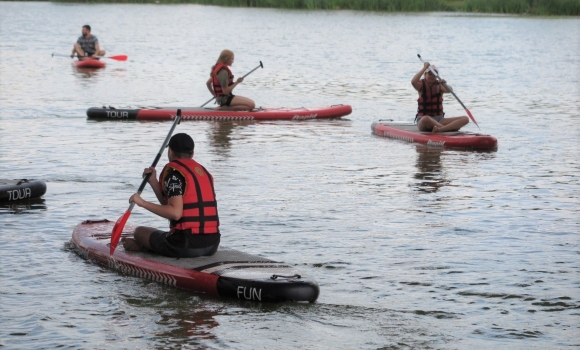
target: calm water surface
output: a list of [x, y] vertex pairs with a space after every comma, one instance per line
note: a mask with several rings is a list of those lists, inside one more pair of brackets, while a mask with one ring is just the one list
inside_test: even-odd
[[[538, 18], [449, 14], [399, 14], [223, 8], [192, 5], [95, 5], [1, 2], [0, 13], [0, 178], [44, 178], [49, 190], [41, 200], [0, 206], [0, 323], [0, 345], [6, 348], [85, 348], [336, 349], [473, 348], [565, 349], [580, 346], [579, 150], [580, 22], [579, 18]], [[353, 114], [342, 119], [298, 122], [183, 122], [176, 131], [190, 133], [196, 141], [196, 158], [215, 175], [224, 245], [293, 265], [318, 279], [322, 292], [316, 304], [253, 304], [198, 295], [114, 272], [77, 257], [66, 245], [76, 225], [86, 219], [116, 219], [127, 209], [127, 199], [139, 186], [141, 170], [151, 163], [171, 125], [163, 122], [101, 122], [86, 120], [85, 109], [96, 106], [197, 106], [209, 99], [205, 86], [210, 67], [224, 47], [237, 53], [233, 71], [239, 77], [263, 61], [265, 69], [256, 71], [235, 91], [265, 107], [308, 107], [343, 103], [353, 105]], [[417, 100], [409, 80], [422, 67], [416, 53], [439, 66], [440, 72], [475, 116], [484, 132], [499, 138], [498, 151], [488, 152], [432, 149], [372, 136], [369, 125], [376, 119], [412, 120]], [[51, 57], [52, 53], [67, 54], [86, 22], [110, 55], [129, 54], [128, 62], [110, 61], [103, 71], [73, 70], [68, 58]], [[168, 223], [136, 208], [128, 223], [165, 227]], [[463, 109], [450, 97], [445, 104], [448, 115], [462, 115]], [[143, 196], [154, 199], [148, 189]]]

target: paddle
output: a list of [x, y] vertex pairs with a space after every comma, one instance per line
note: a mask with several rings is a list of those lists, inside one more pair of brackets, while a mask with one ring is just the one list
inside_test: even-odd
[[[130, 205], [127, 211], [118, 219], [113, 228], [111, 236], [110, 249], [110, 255], [113, 255], [121, 236], [121, 234], [128, 219], [135, 204], [133, 201]], [[168, 144], [176, 125], [180, 123], [181, 117], [181, 109], [178, 109], [175, 120], [170, 130], [161, 147], [152, 164], [151, 167], [155, 167]], [[149, 173], [144, 177], [142, 182], [136, 193], [141, 194], [147, 183], [151, 173]]]
[[[445, 88], [452, 94], [461, 105], [467, 113], [470, 119], [474, 122], [476, 126], [480, 129], [476, 121], [469, 110], [462, 102], [452, 90], [444, 83], [442, 83]], [[442, 80], [441, 79], [436, 71], [429, 66], [429, 70], [436, 76], [438, 80]], [[421, 57], [420, 54], [417, 54], [418, 58], [423, 62], [424, 62]]]
[[[252, 70], [242, 77], [243, 78], [244, 78], [249, 75], [256, 70], [261, 67], [262, 69], [263, 67], [262, 61], [260, 61], [260, 64]], [[200, 108], [204, 107], [206, 105], [211, 102], [211, 101], [215, 99], [215, 96], [200, 106]]]
[[[129, 58], [128, 57], [127, 55], [118, 55], [114, 56], [94, 56], [90, 58], [106, 58], [121, 61], [125, 61]], [[52, 57], [56, 56], [59, 57], [70, 57], [70, 55], [66, 55], [53, 53], [51, 56]]]

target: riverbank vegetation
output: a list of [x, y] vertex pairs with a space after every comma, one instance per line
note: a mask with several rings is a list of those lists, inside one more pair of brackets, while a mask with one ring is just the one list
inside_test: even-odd
[[580, 16], [580, 0], [83, 0], [56, 0], [56, 2], [90, 2], [113, 3], [191, 3], [209, 5], [237, 7], [253, 7], [299, 9], [343, 9], [369, 11], [402, 12], [419, 12], [448, 11], [486, 13], [515, 14], [574, 16]]

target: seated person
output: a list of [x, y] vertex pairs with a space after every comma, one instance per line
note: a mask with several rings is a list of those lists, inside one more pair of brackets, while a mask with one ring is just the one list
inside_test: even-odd
[[219, 222], [214, 187], [213, 176], [201, 165], [193, 160], [194, 150], [194, 141], [190, 136], [184, 133], [176, 134], [170, 139], [168, 153], [169, 163], [164, 167], [158, 181], [155, 168], [151, 167], [144, 170], [143, 176], [151, 174], [148, 181], [158, 199], [160, 204], [145, 201], [138, 193], [133, 194], [129, 200], [157, 215], [170, 220], [170, 230], [166, 232], [149, 227], [140, 226], [135, 229], [133, 238], [126, 238], [123, 242], [125, 249], [131, 251], [145, 251], [150, 250], [164, 256], [181, 258], [213, 255], [217, 251], [220, 241]]
[[219, 105], [218, 109], [223, 110], [246, 111], [250, 111], [254, 109], [255, 105], [254, 101], [248, 98], [240, 96], [236, 96], [232, 94], [233, 89], [239, 84], [243, 82], [244, 78], [238, 78], [234, 84], [234, 77], [229, 67], [234, 63], [234, 53], [229, 50], [223, 50], [220, 55], [216, 63], [211, 70], [210, 77], [206, 83], [207, 87], [210, 92], [216, 99], [216, 101]]
[[97, 37], [91, 34], [91, 27], [88, 25], [84, 25], [82, 28], [82, 34], [74, 45], [72, 50], [71, 57], [72, 59], [76, 55], [78, 56], [79, 60], [92, 59], [98, 56], [103, 56], [106, 54], [105, 50], [101, 50]]
[[[425, 62], [423, 68], [413, 77], [411, 82], [413, 86], [419, 93], [417, 114], [415, 120], [420, 131], [429, 131], [434, 133], [450, 131], [457, 131], [462, 127], [469, 123], [469, 118], [466, 116], [445, 118], [443, 110], [443, 93], [449, 93], [451, 89], [443, 79], [439, 81], [434, 73], [430, 71], [429, 67], [434, 70], [439, 74], [437, 67], [428, 63], [430, 62]], [[420, 76], [425, 75], [423, 80]]]

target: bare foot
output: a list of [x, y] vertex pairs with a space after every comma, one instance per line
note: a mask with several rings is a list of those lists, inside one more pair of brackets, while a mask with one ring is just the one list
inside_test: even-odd
[[439, 128], [438, 126], [434, 126], [432, 130], [432, 133], [437, 133], [439, 132]]
[[125, 238], [122, 242], [125, 249], [125, 250], [130, 251], [146, 251], [146, 249], [137, 243], [135, 239], [133, 238]]

